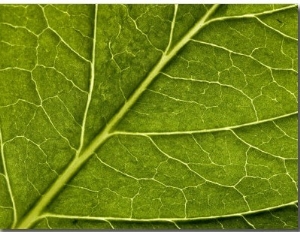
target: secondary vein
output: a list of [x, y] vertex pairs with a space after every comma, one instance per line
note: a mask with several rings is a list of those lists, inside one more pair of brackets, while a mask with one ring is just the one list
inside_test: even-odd
[[245, 127], [253, 126], [269, 122], [273, 122], [280, 119], [298, 115], [298, 111], [297, 111], [286, 114], [278, 116], [276, 117], [264, 119], [263, 120], [250, 122], [238, 125], [234, 125], [225, 127], [216, 128], [212, 128], [197, 130], [182, 131], [178, 131], [152, 132], [140, 132], [120, 131], [114, 131], [113, 134], [116, 135], [138, 135], [145, 136], [166, 135], [181, 135], [186, 134], [190, 135], [190, 134], [211, 133], [223, 131], [229, 131]]
[[90, 103], [92, 99], [92, 95], [94, 87], [95, 73], [95, 63], [96, 45], [96, 41], [97, 35], [96, 37], [97, 22], [97, 18], [98, 6], [96, 3], [95, 9], [94, 28], [93, 44], [92, 51], [92, 61], [90, 64], [91, 75], [90, 80], [89, 91], [88, 95], [87, 102], [82, 123], [82, 127], [80, 140], [80, 144], [79, 148], [77, 152], [77, 156], [79, 155], [83, 147], [84, 142], [85, 130], [87, 117], [90, 104]]
[[72, 215], [54, 214], [50, 213], [46, 213], [40, 216], [40, 219], [45, 218], [58, 218], [73, 219], [86, 220], [107, 221], [111, 221], [111, 222], [115, 221], [136, 222], [169, 222], [173, 221], [177, 222], [184, 221], [207, 220], [212, 219], [226, 218], [233, 217], [238, 217], [251, 215], [264, 212], [267, 212], [281, 208], [289, 206], [295, 206], [299, 202], [297, 201], [291, 201], [293, 202], [288, 202], [280, 205], [272, 206], [267, 208], [254, 210], [250, 211], [246, 211], [241, 213], [235, 213], [224, 215], [206, 216], [202, 217], [184, 218], [155, 218], [151, 219], [147, 218], [142, 218], [138, 219], [134, 218], [130, 218], [110, 217], [100, 217], [90, 216]]
[[14, 198], [12, 192], [11, 185], [8, 174], [7, 170], [5, 157], [4, 154], [4, 147], [3, 145], [2, 132], [0, 127], [0, 150], [1, 156], [3, 167], [4, 172], [4, 176], [6, 180], [8, 191], [11, 198], [11, 200], [13, 211], [13, 218], [14, 218], [12, 226], [15, 226], [17, 221], [17, 215], [15, 203]]

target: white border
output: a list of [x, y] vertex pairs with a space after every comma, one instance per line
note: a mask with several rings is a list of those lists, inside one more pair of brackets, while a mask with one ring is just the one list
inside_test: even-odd
[[65, 1], [57, 0], [26, 0], [28, 1], [20, 0], [5, 0], [0, 3], [1, 4], [56, 4], [110, 4], [164, 4], [176, 4], [174, 3], [183, 4], [217, 4], [215, 3], [222, 4], [299, 4], [300, 0], [290, 0], [286, 1], [282, 0], [228, 0], [224, 1], [210, 0], [90, 0], [86, 1], [82, 0], [63, 0]]

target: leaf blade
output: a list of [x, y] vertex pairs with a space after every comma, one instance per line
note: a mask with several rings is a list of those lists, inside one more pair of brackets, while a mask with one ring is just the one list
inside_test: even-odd
[[[286, 32], [297, 30], [292, 27], [281, 32], [272, 21], [288, 12], [286, 18], [289, 22], [293, 6], [264, 6], [264, 12], [255, 7], [245, 15], [227, 16], [228, 6], [221, 6], [216, 14], [217, 18], [210, 17], [215, 8], [208, 5], [194, 9], [204, 15], [190, 30], [179, 30], [185, 18], [184, 7], [158, 6], [104, 6], [98, 19], [103, 22], [119, 11], [121, 17], [111, 18], [116, 27], [99, 32], [102, 39], [95, 39], [96, 27], [106, 28], [94, 21], [94, 41], [91, 47], [90, 26], [81, 27], [78, 21], [89, 18], [92, 6], [83, 14], [79, 8], [67, 5], [35, 7], [44, 13], [44, 22], [49, 25], [28, 29], [33, 42], [25, 45], [33, 47], [40, 43], [40, 37], [45, 39], [44, 48], [36, 47], [37, 57], [32, 56], [32, 62], [19, 65], [13, 58], [10, 76], [15, 76], [16, 72], [27, 73], [25, 79], [33, 86], [25, 88], [35, 89], [36, 96], [28, 95], [25, 99], [13, 98], [12, 92], [6, 92], [9, 101], [2, 103], [0, 117], [4, 124], [1, 154], [18, 154], [25, 150], [26, 157], [9, 156], [9, 169], [20, 177], [23, 169], [27, 173], [17, 181], [13, 179], [13, 189], [17, 192], [22, 189], [35, 192], [26, 206], [17, 210], [20, 217], [27, 211], [24, 221], [18, 224], [22, 227], [33, 225], [46, 207], [51, 212], [94, 215], [116, 215], [121, 218], [173, 218], [186, 218], [211, 215], [215, 217], [273, 207], [292, 202], [297, 193], [295, 142], [298, 136], [290, 129], [296, 125], [297, 81], [287, 82], [285, 78], [296, 77], [297, 69], [295, 65], [297, 57], [293, 52], [296, 39]], [[11, 133], [7, 132], [9, 115], [3, 109], [17, 109], [22, 103], [29, 118], [24, 123], [19, 120]], [[145, 65], [142, 71], [125, 65], [142, 63], [129, 63], [140, 51], [138, 46], [147, 48], [151, 55], [147, 59], [152, 62]], [[55, 143], [64, 148], [66, 156], [61, 164], [49, 153]], [[53, 85], [48, 93], [41, 77], [45, 75], [66, 82], [62, 85]], [[243, 38], [251, 34], [251, 25], [266, 36], [261, 44], [258, 38], [252, 37], [250, 42]], [[231, 35], [225, 34], [217, 41], [211, 33], [227, 25], [231, 28]], [[169, 28], [167, 34], [147, 26], [147, 20], [158, 23], [164, 29]], [[137, 46], [129, 42], [124, 34], [131, 38], [142, 38], [145, 43]], [[115, 183], [109, 183], [99, 175], [99, 168], [112, 179], [117, 178]], [[53, 39], [49, 61], [42, 59], [48, 51], [46, 43]], [[102, 207], [97, 199], [107, 200], [109, 196], [115, 200]], [[62, 20], [56, 24], [51, 18], [51, 14], [59, 15]], [[35, 133], [39, 125], [45, 125], [46, 132]], [[91, 156], [96, 165], [84, 164]], [[277, 183], [284, 185], [292, 194], [287, 194]], [[31, 168], [43, 176], [42, 181], [32, 172]], [[81, 202], [75, 201], [82, 193], [86, 199]], [[50, 187], [43, 197], [39, 197], [51, 182]], [[162, 33], [161, 40], [157, 40], [154, 33]], [[243, 41], [240, 45], [234, 47], [232, 41]], [[26, 33], [26, 26], [22, 26], [17, 31]], [[75, 43], [72, 38], [83, 42], [82, 47]], [[267, 132], [254, 137], [266, 128], [272, 128]], [[247, 226], [254, 227], [251, 222], [243, 218]], [[80, 205], [72, 211], [67, 205]], [[75, 103], [84, 102], [78, 111]], [[35, 198], [39, 201], [30, 213]], [[19, 166], [20, 172], [13, 171], [13, 166]], [[96, 177], [90, 178], [87, 172], [93, 172]], [[130, 74], [137, 76], [131, 84]], [[96, 56], [96, 47], [100, 53], [105, 56]], [[104, 107], [99, 116], [99, 104]], [[265, 204], [259, 200], [261, 196], [266, 199]], [[67, 26], [63, 29], [59, 26], [61, 22]], [[176, 145], [182, 153], [176, 154]], [[170, 167], [177, 169], [179, 173], [174, 173]], [[91, 81], [83, 78], [87, 73]], [[272, 63], [270, 57], [279, 59]], [[273, 157], [263, 161], [263, 156]], [[174, 221], [169, 226], [179, 226]], [[18, 205], [25, 200], [20, 197]], [[50, 227], [47, 218], [45, 226]], [[92, 47], [93, 53], [86, 52]], [[49, 78], [48, 84], [55, 83]], [[185, 152], [189, 144], [189, 153]], [[280, 53], [276, 46], [281, 46]], [[123, 207], [123, 214], [118, 210]], [[123, 21], [129, 25], [119, 24]], [[144, 79], [142, 73], [148, 74]], [[15, 9], [23, 10], [22, 6]], [[52, 202], [58, 192], [58, 197]], [[233, 207], [238, 202], [239, 207]]]

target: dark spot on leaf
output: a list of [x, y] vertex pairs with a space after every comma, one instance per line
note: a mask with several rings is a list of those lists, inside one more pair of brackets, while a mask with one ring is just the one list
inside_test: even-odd
[[78, 222], [77, 218], [76, 220], [75, 218], [72, 222], [73, 224], [77, 224]]

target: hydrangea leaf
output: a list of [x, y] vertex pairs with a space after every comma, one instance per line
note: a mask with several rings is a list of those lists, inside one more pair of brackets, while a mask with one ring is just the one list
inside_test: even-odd
[[62, 229], [176, 229], [242, 229], [246, 228], [269, 229], [298, 228], [298, 182], [297, 177], [298, 105], [298, 56], [297, 5], [0, 5], [0, 78], [0, 187], [0, 227], [4, 229], [13, 228]]

